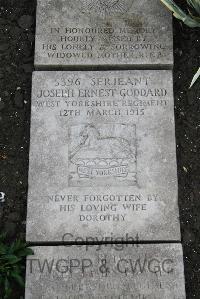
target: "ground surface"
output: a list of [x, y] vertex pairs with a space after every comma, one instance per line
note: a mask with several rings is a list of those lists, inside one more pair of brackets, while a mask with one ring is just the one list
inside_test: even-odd
[[[7, 231], [9, 242], [16, 237], [24, 238], [25, 232], [27, 187], [28, 164], [31, 87], [31, 73], [33, 69], [33, 55], [35, 19], [35, 0], [9, 0], [5, 1], [0, 0], [0, 192], [5, 192], [5, 201], [0, 198], [0, 232]], [[187, 298], [200, 298], [200, 182], [200, 85], [200, 81], [190, 90], [188, 90], [189, 83], [200, 62], [200, 33], [194, 29], [189, 29], [174, 20], [174, 52], [175, 58], [174, 81], [177, 149], [179, 188], [179, 200], [181, 224], [184, 252]], [[24, 296], [23, 291], [16, 287], [11, 299], [18, 299]]]

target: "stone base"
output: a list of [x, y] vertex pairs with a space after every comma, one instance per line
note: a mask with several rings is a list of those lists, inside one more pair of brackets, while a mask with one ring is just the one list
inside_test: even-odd
[[148, 244], [144, 245], [110, 244], [109, 245], [87, 246], [83, 245], [67, 247], [33, 247], [35, 255], [28, 257], [27, 262], [26, 285], [26, 292], [25, 299], [129, 299], [185, 299], [184, 273], [183, 264], [182, 248], [181, 244]]

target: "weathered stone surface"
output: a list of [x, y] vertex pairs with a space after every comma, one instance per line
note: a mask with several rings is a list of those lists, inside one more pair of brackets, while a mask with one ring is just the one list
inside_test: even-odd
[[152, 1], [146, 0], [111, 0], [107, 1], [93, 0], [38, 0], [36, 41], [35, 64], [36, 67], [49, 67], [57, 66], [61, 67], [100, 66], [107, 66], [111, 67], [120, 66], [124, 66], [129, 67], [134, 66], [153, 67], [153, 68], [161, 66], [172, 67], [173, 61], [173, 47], [172, 24], [171, 15], [161, 3], [157, 0]]
[[77, 299], [81, 298], [86, 299], [113, 299], [117, 298], [124, 299], [185, 299], [184, 275], [183, 264], [182, 249], [180, 244], [138, 245], [123, 245], [117, 244], [87, 247], [85, 246], [59, 247], [34, 247], [35, 256], [28, 258], [27, 263], [26, 294], [25, 299]]
[[109, 72], [35, 72], [33, 76], [33, 86], [31, 132], [29, 184], [27, 230], [27, 240], [36, 242], [45, 241], [79, 241], [87, 239], [98, 241], [113, 238], [123, 238], [125, 242], [129, 238], [144, 240], [180, 240], [177, 198], [177, 183], [176, 160], [172, 80], [172, 71], [111, 71]]

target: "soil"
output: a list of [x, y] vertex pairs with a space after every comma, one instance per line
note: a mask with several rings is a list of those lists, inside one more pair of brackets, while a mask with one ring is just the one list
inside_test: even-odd
[[[34, 44], [35, 16], [36, 0], [10, 0], [4, 1], [0, 0], [0, 233], [6, 231], [8, 242], [14, 241], [15, 237], [25, 239], [26, 215], [26, 206], [28, 182], [29, 129], [30, 123], [31, 81], [33, 66]], [[200, 137], [200, 79], [190, 91], [188, 88], [194, 74], [200, 64], [200, 31], [188, 28], [174, 19], [174, 55], [175, 59], [174, 76], [175, 110], [179, 191], [179, 202], [185, 269], [187, 299], [200, 298], [200, 236], [199, 232], [200, 226]], [[24, 298], [24, 290], [14, 286], [13, 290], [12, 299]]]

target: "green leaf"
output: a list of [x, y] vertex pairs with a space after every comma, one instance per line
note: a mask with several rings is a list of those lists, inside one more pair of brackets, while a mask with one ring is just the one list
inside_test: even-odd
[[7, 249], [7, 248], [4, 244], [0, 244], [0, 255], [2, 255], [6, 253]]
[[23, 278], [17, 273], [13, 272], [12, 274], [11, 272], [11, 275], [20, 286], [24, 287], [25, 286]]
[[10, 283], [8, 279], [6, 277], [4, 283], [5, 292], [7, 292], [7, 291], [10, 287]]
[[21, 275], [24, 271], [25, 267], [24, 258], [29, 255], [32, 255], [33, 253], [32, 249], [28, 248], [26, 243], [20, 240], [17, 240], [11, 244], [7, 244], [6, 241], [5, 235], [1, 234], [0, 237], [0, 288], [3, 292], [3, 298], [0, 298], [1, 299], [6, 299], [11, 298], [12, 290], [11, 286], [13, 281], [16, 281], [20, 286], [24, 287], [24, 283], [23, 279]]
[[13, 252], [17, 253], [19, 250], [23, 250], [26, 246], [26, 244], [21, 242], [20, 240], [16, 240], [13, 244]]
[[200, 17], [200, 1], [198, 0], [187, 0], [188, 5], [192, 8], [195, 10], [193, 11], [197, 11], [196, 12]]
[[193, 86], [200, 76], [200, 66], [198, 70], [196, 73], [193, 78], [189, 88], [191, 88]]
[[22, 249], [17, 252], [17, 256], [22, 257], [22, 258], [25, 257], [29, 255], [33, 255], [34, 254], [32, 249], [26, 247]]
[[200, 27], [200, 23], [194, 18], [188, 14], [187, 14], [180, 8], [179, 7], [173, 0], [159, 0], [173, 13], [174, 17], [175, 17], [180, 20], [186, 25], [192, 28], [196, 27]]
[[0, 260], [2, 260], [6, 261], [5, 264], [6, 265], [10, 265], [8, 264], [12, 265], [17, 263], [22, 260], [20, 259], [22, 258], [18, 257], [14, 256], [16, 255], [4, 255], [4, 256], [0, 258]]
[[34, 251], [30, 248], [25, 248], [23, 254], [23, 256], [34, 255]]

